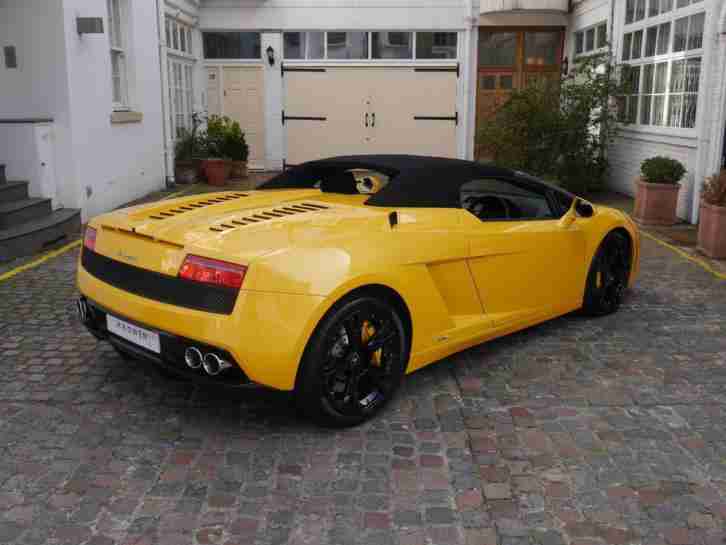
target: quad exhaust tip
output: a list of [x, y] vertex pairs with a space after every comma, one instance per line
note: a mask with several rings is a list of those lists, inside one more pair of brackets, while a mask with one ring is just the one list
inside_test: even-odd
[[199, 349], [194, 347], [190, 347], [186, 349], [184, 357], [186, 365], [192, 369], [198, 369], [203, 363], [203, 356]]
[[227, 369], [232, 367], [232, 364], [222, 359], [214, 353], [209, 353], [204, 356], [202, 365], [206, 373], [211, 376], [215, 376]]

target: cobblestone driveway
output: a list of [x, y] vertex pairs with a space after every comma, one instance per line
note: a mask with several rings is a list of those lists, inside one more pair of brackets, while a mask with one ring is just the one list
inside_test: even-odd
[[275, 394], [237, 394], [199, 389], [161, 378], [143, 363], [123, 363], [106, 343], [97, 343], [79, 324], [73, 311], [75, 251], [0, 285], [0, 543], [139, 544], [380, 544], [561, 545], [626, 544], [715, 545], [723, 543], [726, 511], [726, 285], [646, 239], [641, 280], [619, 315], [597, 320], [568, 317], [468, 351], [409, 377], [395, 404], [368, 426], [337, 432], [319, 430], [297, 417], [285, 397]]

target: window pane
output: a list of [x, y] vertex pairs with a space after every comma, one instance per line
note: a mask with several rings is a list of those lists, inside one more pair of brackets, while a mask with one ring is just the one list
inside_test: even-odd
[[695, 128], [696, 124], [697, 104], [697, 94], [686, 94], [683, 98], [682, 128]]
[[192, 44], [193, 46], [192, 37], [192, 32], [190, 28], [187, 28], [187, 52], [191, 54], [193, 54], [193, 49]]
[[659, 0], [650, 0], [649, 10], [648, 12], [648, 16], [651, 17], [658, 15], [659, 11]]
[[261, 59], [261, 53], [260, 34], [256, 32], [204, 32], [203, 37], [204, 53], [204, 57], [210, 59]]
[[597, 48], [601, 48], [607, 45], [607, 24], [602, 24], [597, 27]]
[[691, 16], [688, 34], [688, 49], [700, 49], [703, 45], [703, 36], [705, 17], [705, 13], [702, 13]]
[[671, 23], [669, 21], [668, 23], [664, 23], [659, 26], [658, 39], [657, 49], [656, 53], [659, 55], [666, 54], [668, 53], [670, 34]]
[[513, 76], [509, 75], [504, 75], [500, 76], [500, 89], [504, 89], [509, 90], [513, 89]]
[[701, 69], [701, 58], [694, 58], [686, 60], [685, 76], [684, 91], [691, 93], [698, 93], [699, 89], [699, 84]]
[[327, 32], [327, 54], [329, 59], [368, 59], [368, 32]]
[[419, 59], [453, 59], [457, 58], [457, 32], [416, 32], [416, 57]]
[[174, 20], [172, 23], [172, 45], [173, 49], [178, 50], [179, 48], [179, 41], [178, 26], [177, 24]]
[[637, 59], [641, 58], [642, 50], [643, 35], [643, 31], [641, 30], [633, 33], [633, 40], [631, 58], [633, 59]]
[[626, 3], [626, 17], [625, 22], [626, 24], [631, 23], [632, 23], [634, 19], [635, 9], [635, 0], [627, 0]]
[[583, 52], [584, 48], [584, 37], [583, 32], [577, 32], [575, 35], [575, 52], [576, 54], [580, 54]]
[[480, 89], [485, 90], [492, 90], [496, 89], [496, 76], [490, 75], [482, 75], [480, 78]]
[[653, 88], [654, 66], [655, 65], [650, 64], [643, 66], [643, 71], [642, 78], [643, 76], [643, 81], [642, 94], [648, 94], [652, 93]]
[[673, 49], [674, 52], [684, 51], [686, 47], [687, 32], [688, 24], [688, 16], [677, 20], [675, 24], [674, 36]]
[[638, 96], [628, 96], [628, 100], [627, 121], [634, 124], [637, 120]]
[[623, 43], [622, 60], [626, 61], [630, 59], [631, 48], [632, 42], [632, 33], [626, 33], [623, 38]]
[[671, 95], [669, 105], [668, 126], [673, 127], [680, 127], [682, 122], [683, 95]]
[[640, 81], [641, 67], [637, 66], [630, 69], [629, 74], [629, 92], [632, 94], [638, 94], [640, 87]]
[[383, 32], [373, 32], [371, 37], [372, 41], [372, 58], [377, 59], [409, 59], [413, 58], [413, 48], [412, 33], [408, 32], [394, 31], [387, 31]]
[[685, 7], [689, 5], [690, 1], [691, 0], [677, 0], [677, 8]]
[[283, 54], [285, 59], [305, 59], [305, 34], [301, 32], [285, 32], [283, 35]]
[[480, 34], [479, 49], [479, 66], [513, 66], [515, 63], [517, 44], [517, 34], [505, 32], [485, 32]]
[[652, 120], [652, 124], [658, 126], [663, 126], [665, 119], [664, 113], [665, 103], [665, 95], [658, 95], [654, 96], [652, 108], [653, 112]]
[[684, 92], [686, 84], [686, 63], [685, 59], [680, 61], [673, 61], [672, 63], [670, 83], [670, 93], [680, 93]]
[[654, 26], [647, 29], [645, 51], [643, 56], [647, 58], [655, 55], [657, 41], [658, 27]]
[[519, 185], [506, 180], [490, 179], [473, 180], [462, 185], [460, 189], [460, 203], [461, 207], [483, 221], [504, 220], [509, 218], [509, 210], [518, 210], [520, 219], [545, 219], [554, 217], [546, 196], [542, 193]]
[[656, 67], [655, 77], [654, 84], [654, 93], [665, 93], [666, 89], [666, 81], [668, 62], [659, 63]]
[[646, 4], [646, 0], [637, 0], [636, 7], [635, 20], [637, 21], [641, 20], [645, 18]]
[[[560, 33], [550, 32], [525, 32], [525, 63], [528, 65], [553, 65], [557, 64], [557, 54], [561, 39]], [[589, 33], [586, 39], [589, 43], [589, 35], [592, 30], [594, 40], [594, 28], [587, 32]]]
[[653, 97], [650, 95], [641, 97], [640, 119], [640, 123], [644, 125], [650, 125], [651, 109], [651, 105]]
[[125, 100], [123, 86], [123, 73], [124, 67], [123, 56], [120, 52], [112, 51], [111, 54], [112, 80], [112, 99], [115, 104], [123, 104]]
[[660, 12], [661, 14], [666, 13], [672, 10], [673, 6], [673, 0], [660, 0]]
[[170, 47], [171, 43], [171, 21], [167, 18], [165, 22], [165, 27], [166, 43], [167, 47]]
[[595, 30], [596, 29], [592, 28], [587, 30], [586, 34], [585, 47], [586, 51], [592, 51], [595, 47]]
[[112, 23], [109, 28], [111, 44], [116, 47], [123, 48], [123, 42], [121, 28], [121, 12], [119, 0], [109, 0], [109, 6], [111, 21]]
[[306, 59], [323, 59], [325, 52], [324, 48], [325, 32], [306, 32], [306, 44], [307, 46]]
[[178, 48], [182, 51], [186, 51], [186, 34], [185, 30], [183, 26], [179, 27], [180, 48]]

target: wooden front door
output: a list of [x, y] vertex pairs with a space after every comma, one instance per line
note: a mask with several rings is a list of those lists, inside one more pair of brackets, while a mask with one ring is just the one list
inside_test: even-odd
[[[480, 27], [479, 32], [478, 67], [477, 102], [477, 132], [509, 99], [513, 91], [521, 88], [540, 78], [558, 79], [560, 75], [564, 36], [564, 28], [524, 28]], [[477, 137], [475, 146], [477, 159], [487, 159], [486, 151], [480, 145]]]

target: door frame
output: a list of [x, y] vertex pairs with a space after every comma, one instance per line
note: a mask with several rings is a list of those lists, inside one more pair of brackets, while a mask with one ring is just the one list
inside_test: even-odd
[[[263, 62], [256, 59], [248, 60], [220, 59], [222, 60], [205, 59], [202, 63], [202, 69], [205, 75], [203, 88], [204, 96], [203, 106], [207, 114], [209, 113], [208, 81], [207, 77], [208, 69], [212, 68], [217, 69], [218, 79], [218, 86], [217, 99], [220, 106], [220, 115], [226, 115], [224, 109], [224, 68], [234, 68], [257, 67], [262, 71], [263, 85], [263, 106], [262, 113], [264, 130], [267, 131], [265, 110], [265, 106], [268, 92], [266, 86], [266, 79], [264, 74], [265, 66]], [[267, 151], [265, 148], [262, 154], [263, 159], [258, 164], [248, 166], [249, 170], [266, 171]], [[266, 142], [263, 143], [266, 148]]]

